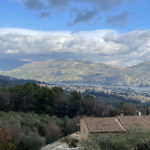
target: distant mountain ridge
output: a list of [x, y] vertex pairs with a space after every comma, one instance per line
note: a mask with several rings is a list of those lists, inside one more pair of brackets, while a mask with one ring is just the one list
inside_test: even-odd
[[10, 71], [0, 72], [4, 75], [5, 75], [21, 79], [29, 79], [47, 82], [58, 82], [63, 83], [61, 82], [70, 83], [79, 83], [109, 85], [133, 86], [150, 86], [150, 61], [148, 62], [143, 63], [130, 67], [121, 67], [108, 65], [100, 63], [93, 63], [85, 61], [65, 60], [53, 61], [55, 60], [46, 60], [48, 61], [39, 62], [35, 62], [28, 64], [26, 64], [16, 69]]

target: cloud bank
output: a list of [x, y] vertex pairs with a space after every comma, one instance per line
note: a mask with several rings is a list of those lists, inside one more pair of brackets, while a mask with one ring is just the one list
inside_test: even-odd
[[145, 61], [150, 60], [150, 30], [142, 31], [138, 30], [122, 34], [117, 33], [117, 31], [109, 30], [105, 30], [74, 32], [65, 31], [59, 32], [48, 32], [34, 31], [22, 29], [0, 29], [0, 54], [10, 56], [21, 55], [19, 56], [28, 55], [31, 59], [35, 55], [49, 55], [52, 53], [71, 53], [67, 56], [68, 58], [72, 55], [81, 56], [81, 59], [101, 62], [109, 64], [118, 65], [133, 65]]

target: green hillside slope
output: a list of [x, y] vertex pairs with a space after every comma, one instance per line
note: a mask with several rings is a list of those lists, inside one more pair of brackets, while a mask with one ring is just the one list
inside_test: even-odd
[[18, 84], [24, 84], [28, 82], [31, 82], [29, 83], [34, 82], [36, 81], [31, 80], [25, 80], [19, 79], [21, 80], [17, 79], [11, 77], [5, 76], [0, 75], [0, 88], [9, 87], [10, 86], [14, 86]]
[[34, 62], [30, 64], [23, 65], [22, 67], [9, 71], [5, 72], [1, 72], [5, 75], [6, 75], [21, 79], [31, 79], [40, 81], [53, 82], [63, 82], [80, 83], [95, 84], [116, 85], [140, 86], [145, 86], [150, 85], [150, 62], [148, 62], [131, 67], [122, 67], [107, 65], [100, 63], [93, 63], [85, 61], [79, 61], [67, 60], [57, 61], [47, 60], [49, 61], [39, 62]]

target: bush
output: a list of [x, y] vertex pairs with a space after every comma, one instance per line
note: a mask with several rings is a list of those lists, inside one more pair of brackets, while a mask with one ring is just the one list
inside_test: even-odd
[[8, 144], [6, 148], [5, 144], [1, 143], [0, 144], [0, 150], [16, 150], [16, 148], [15, 144], [11, 143]]
[[68, 119], [65, 126], [65, 133], [67, 134], [71, 134], [71, 133], [81, 130], [79, 129], [80, 125], [79, 127], [81, 117], [79, 116], [75, 117], [71, 119]]
[[90, 150], [92, 149], [97, 150], [129, 150], [133, 149], [138, 150], [149, 150], [150, 148], [150, 132], [148, 131], [142, 131], [130, 130], [125, 134], [116, 135], [112, 134], [94, 135], [90, 136], [87, 140], [80, 142], [81, 146], [86, 147]]
[[[13, 142], [17, 150], [28, 150], [33, 149], [32, 144], [36, 150], [40, 147], [47, 144], [47, 143], [52, 142], [64, 136], [64, 120], [59, 118], [55, 116], [50, 117], [49, 115], [41, 114], [41, 115], [33, 113], [22, 113], [10, 112], [6, 113], [4, 112], [0, 112], [0, 150], [2, 150], [9, 147], [10, 148], [13, 150], [13, 145], [12, 147]], [[70, 119], [68, 118], [69, 119], [65, 122], [67, 123]]]
[[15, 145], [12, 143], [14, 142], [13, 139], [13, 131], [11, 129], [7, 129], [3, 128], [1, 129], [0, 130], [0, 150], [15, 150]]
[[47, 140], [47, 142], [51, 142], [57, 140], [63, 135], [61, 127], [59, 127], [56, 123], [52, 122], [46, 125], [44, 131], [45, 129], [45, 136]]
[[41, 147], [45, 145], [45, 139], [44, 137], [40, 137], [37, 133], [29, 132], [24, 134], [23, 134], [20, 139], [18, 144], [17, 147], [18, 150], [37, 150], [41, 148]]

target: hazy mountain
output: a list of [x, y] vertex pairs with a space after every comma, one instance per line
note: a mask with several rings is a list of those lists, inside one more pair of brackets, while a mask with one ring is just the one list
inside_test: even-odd
[[100, 63], [93, 63], [85, 61], [63, 60], [55, 61], [50, 60], [46, 61], [40, 62], [35, 62], [28, 64], [23, 65], [23, 66], [13, 70], [9, 71], [2, 72], [2, 74], [22, 79], [32, 79], [40, 81], [53, 82], [63, 82], [80, 83], [97, 84], [114, 85], [118, 85], [139, 86], [145, 86], [150, 85], [150, 62], [143, 63], [132, 67], [122, 67], [107, 65]]

